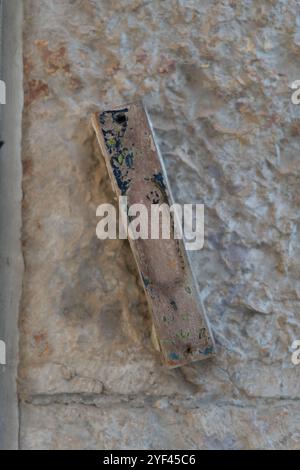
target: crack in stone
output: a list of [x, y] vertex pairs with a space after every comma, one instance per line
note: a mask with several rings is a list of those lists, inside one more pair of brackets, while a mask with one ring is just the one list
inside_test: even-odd
[[167, 401], [167, 408], [173, 408], [178, 409], [179, 405], [182, 410], [196, 410], [205, 405], [212, 404], [217, 407], [232, 406], [239, 408], [255, 408], [259, 405], [264, 406], [274, 405], [283, 403], [287, 404], [295, 402], [300, 402], [300, 397], [267, 397], [257, 396], [238, 399], [216, 399], [213, 403], [210, 396], [191, 398], [184, 398], [179, 396], [169, 397], [162, 395], [155, 396], [139, 395], [132, 396], [128, 395], [124, 396], [120, 394], [106, 395], [74, 393], [58, 393], [54, 394], [38, 394], [25, 397], [20, 402], [20, 407], [22, 403], [34, 406], [69, 405], [79, 405], [88, 406], [105, 409], [117, 406], [133, 408], [159, 408], [158, 403], [162, 400]]

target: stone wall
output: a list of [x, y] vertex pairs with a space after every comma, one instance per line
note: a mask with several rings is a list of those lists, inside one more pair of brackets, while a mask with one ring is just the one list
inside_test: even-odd
[[[300, 38], [300, 18], [296, 0], [167, 0], [163, 1], [121, 0], [24, 0], [24, 80], [25, 102], [23, 117], [23, 247], [25, 266], [20, 324], [19, 396], [20, 400], [20, 446], [24, 449], [109, 449], [114, 448], [179, 449], [299, 448], [300, 390], [300, 368], [291, 363], [291, 343], [300, 336], [300, 285], [299, 162], [300, 108], [291, 103], [290, 82], [300, 78], [299, 56]], [[113, 199], [107, 174], [89, 125], [91, 112], [144, 97], [177, 201], [205, 203], [206, 230], [204, 250], [193, 253], [193, 264], [204, 304], [217, 341], [218, 353], [216, 359], [173, 370], [164, 370], [150, 340], [150, 320], [145, 298], [127, 241], [98, 241], [95, 234], [97, 205]]]

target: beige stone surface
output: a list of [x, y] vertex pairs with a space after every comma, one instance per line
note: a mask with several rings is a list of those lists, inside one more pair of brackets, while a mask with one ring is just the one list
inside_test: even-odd
[[[271, 408], [265, 405], [250, 406], [239, 404], [214, 403], [201, 405], [196, 408], [185, 407], [182, 403], [162, 404], [158, 401], [150, 405], [146, 403], [119, 405], [107, 407], [103, 404], [96, 406], [54, 404], [43, 406], [23, 405], [22, 420], [27, 424], [22, 429], [21, 437], [24, 449], [86, 449], [91, 450], [102, 449], [106, 450], [123, 449], [204, 449], [208, 450], [253, 448], [258, 449], [299, 449], [299, 407], [294, 404], [274, 404]], [[294, 421], [290, 420], [290, 414], [294, 414]]]
[[[300, 78], [299, 56], [300, 34], [297, 1], [175, 1], [25, 0], [24, 39], [25, 104], [23, 116], [23, 245], [25, 265], [21, 319], [19, 390], [21, 402], [21, 446], [25, 448], [126, 448], [135, 447], [156, 448], [254, 448], [299, 447], [300, 367], [291, 364], [291, 342], [300, 337], [299, 224], [299, 163], [300, 107], [291, 104], [290, 82]], [[193, 253], [193, 263], [201, 294], [218, 346], [218, 358], [169, 372], [163, 369], [150, 341], [150, 321], [145, 298], [127, 241], [98, 241], [95, 234], [97, 205], [113, 198], [104, 164], [100, 159], [89, 124], [91, 112], [144, 96], [177, 202], [205, 203], [206, 233], [204, 250]]]

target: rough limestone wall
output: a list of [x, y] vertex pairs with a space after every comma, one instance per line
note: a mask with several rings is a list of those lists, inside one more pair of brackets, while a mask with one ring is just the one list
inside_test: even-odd
[[[299, 78], [300, 18], [297, 0], [167, 0], [163, 1], [119, 0], [25, 0], [24, 40], [25, 102], [23, 121], [23, 244], [26, 267], [21, 316], [21, 360], [19, 378], [22, 448], [90, 448], [182, 448], [299, 448], [300, 392], [300, 366], [292, 365], [290, 345], [300, 334], [300, 283], [299, 162], [300, 108], [292, 104], [289, 83]], [[217, 359], [170, 371], [163, 370], [149, 338], [150, 316], [127, 241], [98, 241], [95, 235], [97, 204], [111, 201], [113, 196], [88, 123], [92, 111], [132, 100], [145, 96], [177, 202], [205, 203], [206, 235], [204, 250], [193, 253], [193, 262], [204, 303], [218, 343]]]

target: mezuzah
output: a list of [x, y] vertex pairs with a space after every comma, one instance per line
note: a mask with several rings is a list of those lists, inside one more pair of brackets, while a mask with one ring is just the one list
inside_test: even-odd
[[97, 113], [93, 116], [92, 121], [116, 196], [127, 203], [123, 220], [126, 230], [132, 220], [129, 209], [138, 204], [144, 206], [149, 216], [139, 237], [128, 236], [146, 294], [153, 320], [156, 341], [162, 356], [163, 363], [169, 367], [177, 367], [192, 361], [208, 358], [215, 354], [215, 347], [211, 332], [201, 303], [198, 289], [183, 240], [175, 234], [176, 216], [170, 210], [170, 236], [161, 236], [166, 226], [160, 228], [152, 233], [154, 208], [169, 207], [174, 204], [162, 160], [155, 143], [149, 119], [142, 103], [139, 102]]

